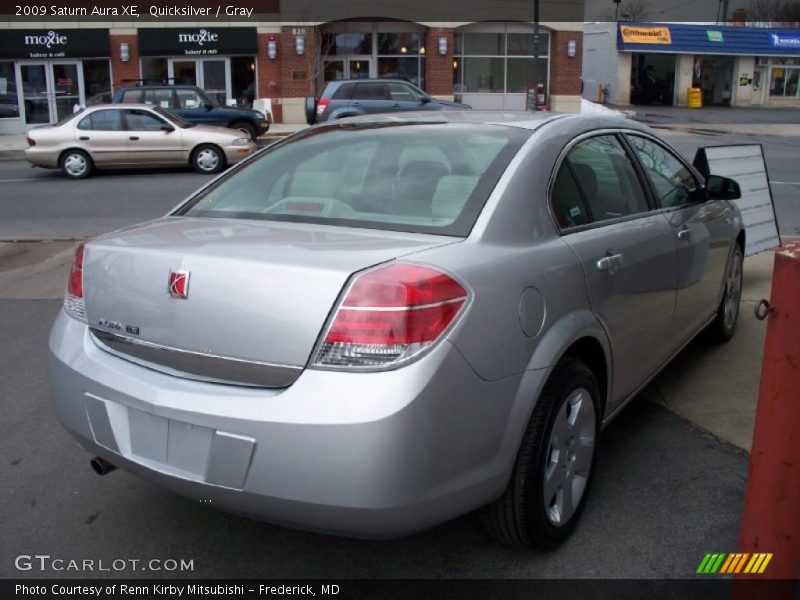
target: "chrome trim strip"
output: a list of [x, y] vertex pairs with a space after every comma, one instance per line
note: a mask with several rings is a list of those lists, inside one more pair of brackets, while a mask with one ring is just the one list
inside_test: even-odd
[[223, 383], [273, 388], [288, 387], [298, 378], [303, 369], [299, 366], [283, 365], [241, 359], [169, 347], [90, 327], [91, 334], [100, 347], [122, 358], [127, 358], [152, 369], [190, 378]]

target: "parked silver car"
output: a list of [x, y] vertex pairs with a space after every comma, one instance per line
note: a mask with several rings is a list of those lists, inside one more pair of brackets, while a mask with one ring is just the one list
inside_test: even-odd
[[140, 167], [192, 166], [202, 174], [214, 174], [255, 152], [256, 145], [239, 131], [215, 126], [196, 125], [171, 112], [155, 106], [141, 104], [93, 105], [53, 125], [38, 127], [28, 131], [28, 147], [25, 151], [25, 157], [32, 165], [48, 168], [59, 168], [70, 179], [82, 179], [88, 177], [95, 169]]
[[601, 428], [698, 333], [706, 329], [723, 342], [733, 335], [739, 310], [745, 231], [734, 200], [740, 193], [734, 181], [711, 176], [706, 182], [675, 150], [644, 126], [624, 119], [595, 116], [461, 112], [347, 119], [307, 129], [254, 156], [200, 190], [165, 218], [100, 237], [78, 248], [65, 300], [50, 337], [53, 400], [58, 419], [94, 456], [99, 474], [119, 466], [175, 491], [237, 512], [301, 528], [362, 537], [400, 537], [484, 506], [483, 522], [494, 537], [515, 547], [551, 548], [574, 528], [591, 482]]

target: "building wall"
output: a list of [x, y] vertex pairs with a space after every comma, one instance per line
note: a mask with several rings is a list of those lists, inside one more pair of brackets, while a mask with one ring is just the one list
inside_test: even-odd
[[[550, 79], [550, 96], [574, 96], [579, 99], [581, 92], [581, 84], [583, 49], [583, 36], [581, 32], [567, 31], [552, 31], [551, 36]], [[568, 48], [569, 42], [575, 42], [576, 46], [575, 56], [568, 57]]]
[[[113, 86], [115, 89], [121, 85], [124, 80], [138, 79], [141, 77], [140, 72], [138, 45], [138, 38], [134, 30], [127, 32], [115, 34], [113, 30], [110, 34], [111, 62], [111, 73], [113, 80]], [[120, 44], [127, 43], [129, 47], [129, 60], [125, 62], [122, 61], [120, 54]]]
[[616, 46], [616, 25], [612, 23], [591, 23], [586, 25], [583, 35], [583, 54], [582, 67], [583, 89], [582, 96], [593, 102], [603, 102], [602, 88], [607, 88], [608, 92], [606, 102], [620, 104], [617, 94], [621, 91], [617, 77], [618, 53]]
[[630, 85], [632, 66], [632, 53], [617, 53], [616, 85], [611, 96], [611, 103], [623, 106], [627, 106], [631, 104], [631, 89]]
[[[454, 30], [450, 28], [440, 28], [432, 27], [427, 30], [425, 45], [426, 50], [425, 63], [425, 83], [428, 93], [439, 98], [452, 99], [453, 95], [453, 66]], [[439, 40], [443, 36], [447, 41], [447, 52], [444, 56], [439, 54]]]
[[[736, 58], [734, 65], [732, 88], [733, 92], [732, 104], [736, 106], [750, 106], [758, 103], [760, 98], [760, 93], [755, 91], [752, 83], [756, 67], [756, 62], [755, 57], [748, 57], [742, 56]], [[740, 85], [740, 78], [746, 78], [748, 82], [745, 86]]]
[[688, 105], [688, 91], [692, 86], [693, 80], [694, 54], [683, 54], [678, 56], [677, 63], [676, 88], [675, 92], [677, 100], [676, 105], [684, 107]]

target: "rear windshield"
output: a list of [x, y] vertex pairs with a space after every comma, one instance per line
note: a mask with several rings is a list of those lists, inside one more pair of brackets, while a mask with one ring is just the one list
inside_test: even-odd
[[237, 218], [326, 224], [467, 237], [490, 194], [506, 167], [529, 135], [530, 131], [499, 125], [482, 125], [458, 123], [383, 123], [338, 125], [310, 130], [261, 154], [199, 195], [176, 213], [191, 216]]

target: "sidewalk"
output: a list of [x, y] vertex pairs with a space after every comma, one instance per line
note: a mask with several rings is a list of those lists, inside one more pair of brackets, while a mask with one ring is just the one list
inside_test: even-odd
[[706, 107], [699, 109], [681, 107], [649, 106], [612, 107], [632, 114], [633, 119], [655, 128], [689, 132], [713, 132], [744, 135], [800, 136], [800, 108], [732, 107]]

